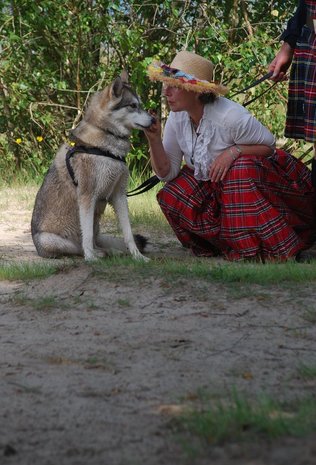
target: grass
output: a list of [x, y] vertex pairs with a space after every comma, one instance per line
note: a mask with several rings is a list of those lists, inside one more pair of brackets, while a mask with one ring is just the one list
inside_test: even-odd
[[[293, 262], [281, 263], [265, 263], [267, 264], [244, 262], [221, 262], [211, 259], [196, 258], [184, 255], [180, 258], [168, 258], [168, 250], [163, 250], [163, 244], [161, 248], [160, 258], [154, 258], [147, 264], [136, 262], [129, 257], [105, 259], [95, 267], [96, 272], [104, 273], [116, 267], [117, 272], [124, 274], [126, 271], [136, 273], [141, 277], [149, 274], [153, 276], [171, 276], [176, 278], [195, 279], [228, 283], [239, 285], [250, 284], [270, 285], [312, 283], [316, 280], [316, 270], [315, 263], [301, 264]], [[129, 198], [129, 207], [133, 231], [147, 235], [155, 242], [155, 237], [167, 236], [174, 237], [172, 232], [156, 201], [157, 187], [143, 195]], [[5, 222], [15, 224], [15, 220], [12, 211], [20, 218], [22, 213], [26, 216], [26, 222], [29, 222], [35, 196], [38, 186], [30, 183], [29, 185], [19, 185], [1, 188], [0, 210], [3, 214]], [[30, 279], [47, 276], [56, 271], [56, 265], [35, 263], [13, 265], [0, 265], [0, 279]], [[102, 228], [110, 233], [117, 233], [118, 230], [114, 213], [111, 208], [107, 208], [102, 221]], [[137, 186], [141, 181], [133, 180]]]
[[[145, 194], [129, 198], [128, 201], [131, 225], [134, 232], [139, 228], [143, 231], [152, 233], [157, 232], [160, 234], [170, 233], [171, 229], [167, 221], [161, 211], [156, 199], [157, 188]], [[119, 232], [115, 215], [113, 209], [109, 207], [107, 207], [104, 215], [101, 220], [102, 229], [108, 230], [109, 224], [112, 228], [112, 232]]]
[[10, 263], [0, 264], [0, 280], [16, 281], [17, 280], [29, 280], [48, 277], [56, 273], [60, 269], [59, 265], [43, 262], [27, 262], [23, 263]]
[[312, 324], [315, 324], [316, 322], [316, 309], [314, 308], [309, 308], [303, 313], [302, 318], [303, 319], [308, 322]]
[[5, 211], [8, 207], [19, 210], [23, 209], [31, 211], [32, 210], [36, 193], [39, 187], [36, 183], [31, 183], [25, 184], [16, 182], [18, 183], [11, 186], [0, 186], [1, 191], [0, 202], [0, 209], [1, 213], [5, 213]]
[[316, 267], [312, 264], [299, 264], [294, 262], [266, 264], [244, 262], [234, 263], [228, 262], [218, 263], [211, 259], [202, 259], [190, 257], [185, 257], [180, 259], [164, 258], [153, 259], [148, 263], [139, 262], [134, 260], [130, 257], [114, 257], [109, 259], [97, 262], [94, 266], [96, 272], [101, 273], [103, 272], [112, 274], [114, 266], [117, 274], [121, 269], [122, 272], [137, 273], [141, 276], [146, 276], [153, 275], [163, 277], [169, 276], [180, 278], [209, 280], [224, 283], [256, 284], [263, 285], [276, 285], [292, 283], [313, 283], [316, 279]]
[[315, 380], [316, 378], [316, 365], [312, 365], [302, 364], [303, 365], [299, 366], [298, 371], [299, 376], [305, 380]]
[[61, 302], [59, 298], [53, 295], [46, 295], [41, 297], [31, 298], [22, 293], [17, 293], [11, 301], [14, 304], [20, 306], [27, 306], [32, 308], [37, 311], [41, 312], [45, 312], [63, 308], [63, 309], [67, 308], [67, 304], [65, 302]]
[[311, 282], [316, 280], [316, 267], [300, 266], [298, 264], [289, 262], [280, 264], [273, 264], [241, 263], [231, 263], [215, 264], [205, 261], [201, 262], [197, 261], [193, 263], [182, 264], [173, 262], [166, 264], [166, 271], [184, 276], [192, 276], [219, 281], [225, 283], [262, 284], [263, 285], [278, 284], [291, 281], [296, 283], [305, 282]]
[[284, 282], [304, 283], [316, 281], [316, 267], [311, 264], [298, 264], [290, 261], [286, 263], [250, 264], [252, 263], [231, 263], [216, 267], [212, 270], [212, 277], [223, 282], [240, 282], [252, 284], [280, 284]]
[[55, 309], [58, 305], [58, 302], [55, 296], [49, 295], [51, 296], [45, 296], [45, 297], [33, 300], [30, 301], [34, 309], [39, 311], [43, 311]]
[[220, 444], [231, 441], [251, 440], [255, 437], [260, 437], [268, 439], [273, 439], [284, 436], [291, 436], [300, 437], [316, 430], [316, 400], [311, 398], [296, 400], [289, 403], [283, 403], [267, 398], [258, 398], [252, 401], [234, 391], [228, 402], [218, 400], [214, 401], [209, 401], [209, 405], [204, 405], [202, 409], [193, 409], [173, 420], [176, 432], [185, 433], [200, 440], [202, 448], [209, 445]]
[[118, 301], [117, 302], [120, 307], [126, 308], [131, 306], [131, 304], [129, 300], [127, 299], [118, 299]]
[[[295, 297], [299, 295], [300, 285], [309, 285], [311, 289], [316, 279], [316, 263], [302, 264], [291, 261], [284, 263], [219, 262], [215, 259], [195, 258], [185, 254], [180, 257], [170, 257], [170, 244], [166, 250], [161, 247], [158, 257], [153, 257], [149, 263], [138, 262], [129, 257], [113, 257], [87, 264], [95, 275], [118, 282], [122, 276], [138, 288], [144, 279], [153, 277], [162, 279], [171, 284], [183, 282], [183, 286], [190, 283], [202, 282], [202, 286], [197, 287], [197, 294], [201, 294], [201, 287], [209, 288], [209, 282], [215, 282], [240, 289], [250, 289], [247, 285], [251, 286], [251, 296], [255, 295], [256, 289], [253, 285], [266, 286], [266, 289], [259, 288], [261, 299], [274, 299], [270, 289], [274, 286], [284, 286], [295, 290]], [[254, 438], [274, 438], [286, 435], [302, 436], [316, 429], [316, 400], [307, 398], [286, 404], [265, 398], [257, 398], [251, 401], [244, 397], [235, 393], [226, 401], [204, 397], [197, 408], [193, 408], [173, 421], [178, 432], [189, 437], [188, 445], [195, 437], [199, 442], [201, 451], [210, 445], [239, 440], [250, 440]], [[133, 231], [158, 237], [166, 234], [172, 236], [170, 229], [155, 200], [156, 190], [128, 200]], [[0, 264], [0, 280], [30, 280], [48, 277], [60, 270], [64, 263], [58, 260]], [[25, 209], [29, 220], [37, 188], [20, 187], [2, 189], [0, 208], [7, 216], [6, 222], [15, 221], [12, 217], [12, 204], [16, 205], [17, 215], [21, 215], [20, 209]], [[26, 303], [39, 311], [51, 310], [62, 306], [53, 294]], [[316, 380], [316, 367], [312, 365], [302, 365], [296, 369], [302, 380]], [[311, 302], [309, 307], [303, 307], [301, 317], [311, 325], [316, 323], [316, 311]], [[111, 209], [107, 209], [103, 227], [108, 230], [108, 224], [117, 233], [115, 216]], [[90, 357], [85, 362], [86, 367], [107, 367], [106, 362], [96, 357]], [[132, 301], [127, 298], [119, 298], [116, 303], [122, 308], [132, 307]], [[90, 301], [88, 308], [100, 308]], [[69, 262], [68, 268], [79, 265]], [[207, 290], [205, 299], [210, 298]]]

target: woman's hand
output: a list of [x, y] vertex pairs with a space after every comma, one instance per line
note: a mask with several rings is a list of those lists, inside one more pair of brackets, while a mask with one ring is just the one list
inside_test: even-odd
[[154, 110], [149, 110], [149, 114], [155, 118], [155, 122], [151, 124], [152, 125], [148, 128], [143, 130], [150, 144], [151, 143], [155, 141], [160, 140], [161, 140], [161, 124], [159, 119], [158, 119], [156, 114]]
[[228, 171], [235, 159], [239, 156], [240, 152], [240, 148], [236, 145], [226, 149], [215, 159], [210, 167], [209, 173], [210, 181], [215, 182], [223, 181]]
[[257, 144], [249, 145], [244, 144], [242, 145], [233, 145], [224, 150], [219, 156], [215, 159], [210, 167], [209, 173], [210, 181], [215, 182], [223, 181], [228, 171], [235, 160], [241, 155], [247, 155], [259, 157], [267, 157], [272, 156], [275, 151], [275, 146], [270, 146], [261, 144]]
[[294, 51], [288, 43], [284, 42], [282, 45], [280, 50], [274, 59], [271, 63], [268, 68], [269, 71], [273, 71], [273, 75], [271, 76], [271, 80], [278, 82], [279, 81], [287, 80], [286, 73], [292, 61]]
[[149, 143], [149, 148], [152, 168], [158, 177], [163, 178], [167, 176], [169, 172], [171, 167], [169, 158], [166, 154], [164, 148], [161, 137], [161, 124], [156, 114], [152, 109], [149, 112], [153, 118], [153, 122], [150, 127], [144, 130], [144, 131]]

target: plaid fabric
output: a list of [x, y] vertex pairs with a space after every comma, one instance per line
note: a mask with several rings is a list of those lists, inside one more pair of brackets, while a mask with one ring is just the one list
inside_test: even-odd
[[242, 156], [235, 161], [223, 182], [215, 184], [210, 181], [199, 181], [194, 178], [192, 170], [185, 165], [178, 176], [167, 184], [156, 195], [162, 210], [178, 238], [184, 247], [190, 248], [195, 255], [210, 256], [222, 254], [229, 260], [238, 260], [254, 258], [262, 260], [271, 259], [286, 259], [311, 246], [316, 234], [315, 194], [311, 186], [311, 173], [299, 160], [279, 149], [273, 157], [265, 158], [251, 156]]
[[[287, 117], [285, 131], [285, 136], [292, 138], [303, 139], [309, 142], [316, 142], [316, 120], [315, 116], [316, 106], [316, 38], [315, 33], [305, 25], [302, 30], [302, 34], [296, 45], [291, 70], [289, 87]], [[308, 1], [306, 4], [311, 17], [316, 17], [316, 2]]]

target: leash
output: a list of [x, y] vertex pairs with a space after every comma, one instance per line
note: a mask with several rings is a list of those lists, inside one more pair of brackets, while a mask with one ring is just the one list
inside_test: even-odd
[[[243, 89], [233, 94], [230, 98], [231, 98], [242, 93], [244, 93], [248, 90], [254, 87], [268, 79], [272, 76], [273, 72], [271, 71], [260, 78], [254, 81], [254, 82]], [[242, 104], [245, 107], [252, 103], [266, 93], [272, 89], [277, 83], [278, 82], [274, 82], [270, 87], [255, 97], [248, 101]]]
[[108, 151], [99, 149], [100, 148], [92, 147], [79, 146], [75, 146], [68, 150], [66, 154], [66, 166], [73, 183], [76, 187], [78, 186], [78, 182], [75, 180], [75, 176], [74, 171], [70, 162], [70, 160], [74, 155], [76, 152], [81, 153], [86, 153], [95, 155], [108, 157], [122, 162], [126, 163], [125, 159], [123, 159], [115, 155]]
[[[152, 176], [141, 184], [141, 185], [127, 193], [127, 196], [133, 196], [141, 194], [149, 190], [155, 186], [160, 182], [159, 178], [155, 175]], [[255, 81], [243, 89], [233, 94], [230, 98], [245, 92], [250, 89], [254, 87], [268, 79], [272, 76], [273, 72], [271, 71]], [[243, 106], [245, 107], [252, 103], [274, 87], [278, 82], [274, 82], [271, 86], [260, 94], [249, 101], [244, 103]]]
[[256, 100], [269, 91], [278, 83], [276, 82], [274, 82], [271, 86], [260, 94], [249, 101], [244, 103], [243, 106], [245, 107], [247, 106]]
[[256, 86], [262, 82], [263, 82], [268, 79], [273, 75], [273, 72], [271, 71], [260, 78], [256, 80], [252, 83], [243, 89], [233, 94], [230, 98], [234, 97], [235, 96], [245, 92], [251, 88]]
[[154, 175], [145, 181], [140, 185], [134, 189], [128, 192], [127, 195], [128, 197], [133, 196], [144, 193], [145, 192], [151, 189], [155, 186], [160, 182], [160, 179], [155, 175]]

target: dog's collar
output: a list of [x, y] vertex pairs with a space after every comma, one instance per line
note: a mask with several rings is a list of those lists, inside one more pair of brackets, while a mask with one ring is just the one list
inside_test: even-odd
[[102, 150], [96, 147], [74, 146], [68, 150], [66, 154], [66, 166], [68, 170], [70, 176], [75, 186], [78, 186], [78, 182], [75, 179], [74, 171], [70, 162], [70, 160], [74, 155], [76, 152], [79, 153], [84, 153], [96, 155], [103, 156], [117, 160], [121, 162], [126, 163], [125, 159], [115, 155], [112, 153], [106, 150]]

